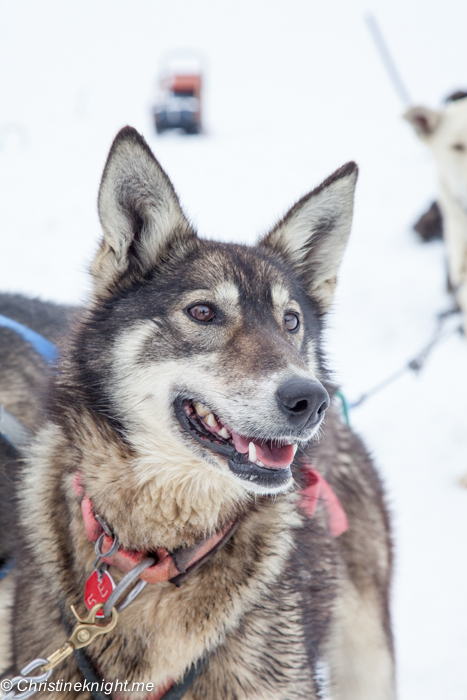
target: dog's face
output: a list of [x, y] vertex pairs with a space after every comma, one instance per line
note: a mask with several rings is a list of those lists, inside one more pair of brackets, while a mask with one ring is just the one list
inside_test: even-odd
[[408, 110], [404, 116], [411, 123], [417, 134], [431, 149], [436, 160], [441, 184], [455, 203], [467, 214], [467, 97], [451, 102], [443, 111], [435, 111], [425, 107], [414, 107]]
[[95, 299], [89, 326], [89, 365], [105, 376], [106, 405], [140, 458], [137, 477], [141, 483], [163, 478], [194, 487], [201, 480], [217, 483], [221, 489], [233, 491], [238, 499], [245, 492], [272, 494], [288, 489], [292, 482], [291, 466], [297, 447], [308, 442], [317, 434], [330, 401], [324, 386], [319, 347], [321, 320], [331, 302], [338, 268], [350, 228], [356, 167], [353, 163], [345, 166], [315, 191], [303, 198], [256, 247], [222, 244], [200, 240], [186, 220], [170, 182], [139, 135], [128, 127], [116, 137], [104, 172], [99, 199], [99, 212], [105, 236], [93, 265]]

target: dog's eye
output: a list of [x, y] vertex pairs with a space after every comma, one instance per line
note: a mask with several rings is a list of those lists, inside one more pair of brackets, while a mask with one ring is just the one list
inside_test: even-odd
[[290, 312], [285, 314], [284, 319], [284, 323], [285, 327], [289, 332], [293, 332], [298, 330], [300, 322], [298, 315], [294, 313]]
[[199, 322], [207, 323], [212, 321], [216, 316], [214, 309], [210, 306], [206, 304], [197, 304], [187, 309], [187, 313], [195, 320]]
[[457, 151], [462, 152], [466, 150], [466, 145], [462, 143], [456, 143], [452, 145], [452, 149]]

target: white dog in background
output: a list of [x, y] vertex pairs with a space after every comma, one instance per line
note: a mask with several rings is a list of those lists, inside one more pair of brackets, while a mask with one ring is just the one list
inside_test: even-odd
[[430, 148], [437, 163], [439, 182], [438, 202], [442, 213], [444, 233], [446, 243], [450, 283], [452, 287], [458, 304], [463, 314], [464, 330], [467, 336], [467, 92], [459, 92], [450, 97], [444, 110], [437, 111], [421, 106], [410, 107], [403, 117], [411, 123], [416, 133]]

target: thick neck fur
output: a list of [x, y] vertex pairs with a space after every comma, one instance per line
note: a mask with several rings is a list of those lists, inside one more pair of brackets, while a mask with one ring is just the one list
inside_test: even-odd
[[[200, 469], [195, 455], [182, 464], [165, 453], [163, 444], [157, 452], [143, 451], [137, 452], [116, 436], [112, 428], [103, 421], [96, 422], [91, 412], [80, 410], [79, 415], [67, 416], [74, 422], [74, 436], [71, 442], [62, 428], [49, 426], [44, 429], [45, 436], [51, 431], [54, 435], [52, 453], [43, 455], [43, 445], [49, 441], [42, 438], [42, 445], [38, 442], [41, 462], [45, 459], [44, 469], [51, 472], [72, 500], [77, 500], [71, 484], [74, 474], [80, 471], [86, 494], [92, 498], [96, 512], [104, 516], [125, 549], [152, 551], [163, 546], [170, 550], [190, 545], [209, 536], [229, 522], [244, 514], [251, 506], [251, 500], [232, 486], [232, 477], [218, 474], [215, 479], [190, 479], [189, 473]], [[55, 453], [58, 439], [61, 446], [59, 459]], [[204, 463], [204, 471], [216, 468]], [[109, 430], [113, 433], [109, 440]]]
[[[191, 662], [215, 649], [240, 622], [246, 612], [264, 601], [268, 589], [281, 574], [293, 546], [293, 531], [303, 522], [296, 510], [294, 494], [286, 494], [274, 499], [265, 497], [242, 507], [228, 497], [204, 507], [199, 494], [187, 492], [185, 501], [178, 498], [169, 506], [173, 494], [156, 485], [135, 486], [132, 477], [135, 457], [114, 442], [110, 443], [89, 418], [81, 416], [81, 432], [73, 444], [58, 426], [49, 423], [40, 431], [25, 468], [21, 504], [29, 561], [35, 563], [37, 574], [47, 581], [48, 593], [70, 624], [69, 605], [74, 604], [81, 610], [85, 582], [92, 570], [94, 547], [86, 538], [79, 503], [72, 486], [74, 472], [79, 469], [98, 509], [102, 509], [125, 546], [166, 546], [170, 548], [190, 544], [215, 521], [218, 525], [244, 512], [232, 546], [225, 548], [199, 570], [179, 589], [161, 584], [149, 585], [121, 616], [110, 645], [100, 637], [88, 651], [105, 679], [125, 678], [163, 685], [170, 678], [179, 680]], [[299, 620], [290, 625], [297, 637], [301, 650], [296, 672], [301, 688], [307, 662], [302, 647]], [[57, 632], [49, 642], [43, 641], [40, 646], [46, 656], [56, 648], [60, 639], [61, 624], [56, 620]], [[62, 678], [72, 678], [72, 666], [62, 670]], [[111, 569], [116, 581], [121, 580], [121, 572]], [[192, 521], [185, 516], [189, 508], [195, 515]], [[47, 607], [48, 601], [38, 600], [33, 604]]]

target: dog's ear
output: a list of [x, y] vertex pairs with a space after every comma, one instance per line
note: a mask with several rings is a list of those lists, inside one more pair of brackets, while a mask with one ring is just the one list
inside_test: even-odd
[[336, 282], [337, 274], [351, 228], [355, 185], [358, 173], [357, 165], [353, 162], [349, 162], [338, 170], [313, 191], [303, 197], [267, 235], [260, 241], [259, 246], [278, 254], [283, 261], [294, 269], [309, 296], [313, 299], [322, 314], [328, 311], [332, 303]]
[[103, 172], [98, 199], [98, 212], [103, 231], [103, 239], [91, 267], [97, 294], [105, 294], [117, 286], [126, 286], [133, 281], [143, 277], [161, 260], [176, 259], [182, 255], [195, 236], [182, 211], [178, 198], [168, 177], [155, 158], [143, 137], [134, 128], [126, 127], [117, 134], [113, 143]]
[[402, 117], [411, 124], [419, 138], [426, 141], [435, 132], [442, 120], [442, 113], [423, 106], [417, 106], [409, 108]]

